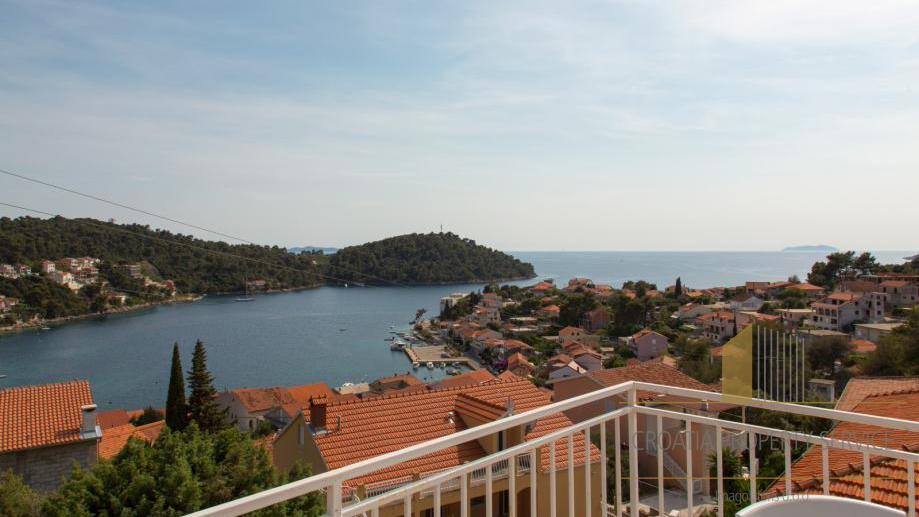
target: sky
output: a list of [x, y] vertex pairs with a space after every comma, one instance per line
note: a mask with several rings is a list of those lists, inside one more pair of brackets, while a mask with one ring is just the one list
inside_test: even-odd
[[[914, 0], [769, 0], [285, 1], [168, 1], [0, 0], [0, 168], [76, 189], [265, 244], [343, 246], [406, 233], [448, 230], [503, 250], [768, 250], [803, 244], [830, 244], [841, 248], [919, 250], [916, 226], [919, 188], [919, 3]], [[0, 175], [0, 201], [60, 214], [145, 223], [207, 238], [208, 234]], [[0, 216], [20, 216], [24, 212], [0, 206]]]

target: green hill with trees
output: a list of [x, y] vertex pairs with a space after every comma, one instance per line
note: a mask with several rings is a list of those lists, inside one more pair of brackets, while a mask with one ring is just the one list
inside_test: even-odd
[[43, 260], [55, 260], [65, 257], [96, 257], [104, 260], [99, 272], [106, 276], [106, 266], [113, 264], [143, 264], [149, 276], [173, 280], [178, 291], [188, 293], [211, 293], [243, 290], [245, 279], [266, 279], [269, 288], [278, 289], [316, 286], [322, 283], [320, 267], [312, 253], [292, 254], [282, 247], [241, 244], [233, 245], [223, 242], [209, 241], [137, 224], [120, 225], [91, 219], [82, 219], [21, 217], [16, 219], [0, 218], [0, 263], [38, 265]]
[[384, 285], [390, 283], [413, 284], [457, 283], [531, 278], [536, 275], [532, 265], [507, 254], [478, 244], [473, 240], [448, 233], [409, 234], [344, 248], [329, 257], [327, 273], [345, 282]]

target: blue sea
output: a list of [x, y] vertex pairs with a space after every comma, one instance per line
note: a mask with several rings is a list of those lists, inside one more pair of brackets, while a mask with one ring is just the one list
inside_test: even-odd
[[[257, 296], [255, 303], [236, 303], [233, 297], [209, 296], [197, 302], [157, 307], [131, 313], [107, 316], [63, 324], [48, 331], [31, 331], [0, 336], [0, 388], [81, 378], [89, 379], [99, 408], [162, 406], [166, 396], [172, 344], [179, 342], [187, 370], [194, 341], [201, 338], [207, 346], [208, 362], [218, 387], [297, 385], [324, 380], [334, 387], [346, 382], [359, 382], [411, 370], [409, 362], [401, 352], [391, 352], [386, 341], [391, 326], [404, 331], [420, 307], [436, 313], [441, 295], [482, 288], [482, 284], [405, 287], [332, 287]], [[796, 274], [803, 279], [812, 264], [826, 253], [798, 252], [516, 252], [517, 258], [533, 263], [540, 278], [552, 278], [562, 282], [577, 275], [619, 287], [626, 280], [645, 279], [663, 288], [680, 276], [684, 286], [695, 288], [736, 285], [748, 280], [780, 280]], [[915, 252], [875, 252], [881, 263], [898, 263]], [[442, 377], [442, 370], [421, 369], [416, 372], [421, 378]], [[523, 285], [536, 281], [516, 282]]]

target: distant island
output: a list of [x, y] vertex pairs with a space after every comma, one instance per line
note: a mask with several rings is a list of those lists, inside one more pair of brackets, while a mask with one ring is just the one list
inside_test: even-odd
[[781, 250], [786, 252], [790, 251], [805, 251], [828, 252], [837, 252], [840, 250], [835, 247], [827, 245], [803, 245], [799, 246], [793, 246], [784, 248]]
[[448, 232], [444, 233], [413, 234], [403, 235], [365, 244], [343, 248], [328, 257], [327, 273], [343, 282], [383, 285], [396, 283], [403, 284], [473, 283], [532, 278], [536, 276], [533, 266], [505, 253], [482, 246], [472, 240]]
[[305, 252], [309, 253], [313, 253], [332, 254], [337, 252], [339, 248], [330, 247], [308, 246], [303, 246], [301, 247], [295, 247], [287, 248], [288, 252], [298, 254]]

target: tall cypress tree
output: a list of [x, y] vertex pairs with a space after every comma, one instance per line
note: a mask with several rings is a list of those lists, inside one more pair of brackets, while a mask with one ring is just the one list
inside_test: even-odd
[[188, 374], [188, 380], [190, 395], [188, 401], [190, 419], [196, 422], [199, 428], [205, 431], [216, 431], [225, 427], [225, 413], [217, 404], [215, 399], [216, 391], [213, 385], [213, 377], [206, 367], [206, 352], [202, 341], [197, 340], [193, 354], [192, 367]]
[[683, 290], [682, 287], [681, 279], [679, 276], [676, 280], [675, 284], [674, 293], [675, 297], [678, 298], [682, 295]]
[[166, 411], [165, 420], [168, 427], [174, 430], [182, 430], [187, 426], [188, 420], [188, 408], [186, 403], [185, 392], [184, 378], [182, 369], [178, 343], [174, 343], [169, 384], [166, 405]]

